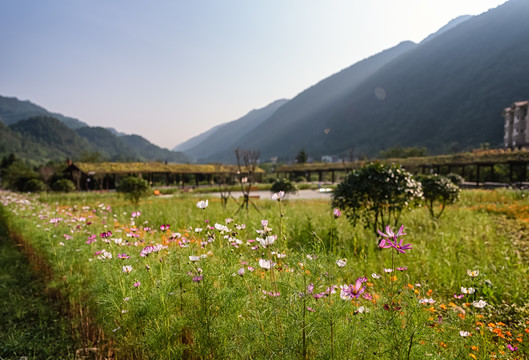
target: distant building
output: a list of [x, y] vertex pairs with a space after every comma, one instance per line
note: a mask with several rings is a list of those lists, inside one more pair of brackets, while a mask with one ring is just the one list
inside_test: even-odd
[[529, 114], [528, 109], [529, 105], [529, 101], [524, 101], [520, 102], [516, 102], [504, 110], [502, 114], [505, 120], [504, 131], [504, 148], [519, 148], [529, 146]]

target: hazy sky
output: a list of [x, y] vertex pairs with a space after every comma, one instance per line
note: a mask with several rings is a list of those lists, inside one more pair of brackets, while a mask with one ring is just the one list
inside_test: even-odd
[[477, 15], [501, 4], [506, 0], [189, 0], [0, 0], [0, 95], [29, 100], [51, 111], [77, 118], [93, 126], [113, 127], [123, 132], [139, 134], [160, 146], [170, 148], [218, 124], [237, 119], [253, 109], [260, 108], [280, 98], [292, 98], [306, 88], [356, 62], [406, 40], [418, 42], [459, 15]]

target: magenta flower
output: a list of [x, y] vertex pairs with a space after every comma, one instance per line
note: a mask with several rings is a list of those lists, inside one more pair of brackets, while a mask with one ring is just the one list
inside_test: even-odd
[[377, 231], [383, 238], [378, 247], [385, 248], [394, 248], [397, 252], [405, 254], [406, 250], [412, 249], [411, 244], [403, 244], [403, 239], [398, 240], [398, 238], [407, 234], [404, 231], [404, 226], [401, 226], [397, 234], [393, 233], [392, 229], [388, 225], [386, 228], [386, 234], [377, 229]]
[[134, 283], [133, 286], [137, 288], [138, 287], [141, 285], [141, 282], [138, 281]]
[[514, 346], [510, 345], [512, 344], [507, 344], [507, 348], [511, 351], [513, 351], [513, 352], [518, 350], [518, 347]]
[[399, 271], [403, 271], [407, 270], [407, 267], [399, 267], [397, 268], [395, 269]]
[[344, 292], [340, 295], [343, 295], [352, 299], [356, 299], [360, 297], [364, 292], [365, 290], [365, 286], [362, 286], [363, 280], [362, 282], [360, 277], [354, 285], [349, 285], [349, 287], [346, 287], [342, 288], [342, 292]]
[[118, 254], [118, 258], [124, 259], [128, 259], [131, 257], [129, 256], [125, 253], [121, 253], [123, 254]]
[[333, 214], [335, 218], [339, 218], [342, 214], [339, 209], [335, 208], [333, 211]]
[[162, 224], [164, 225], [160, 225], [160, 230], [165, 231], [165, 230], [169, 230], [170, 229], [170, 225], [168, 224]]

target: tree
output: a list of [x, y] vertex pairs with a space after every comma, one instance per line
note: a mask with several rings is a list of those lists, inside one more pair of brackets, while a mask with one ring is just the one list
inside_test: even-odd
[[279, 179], [274, 182], [271, 188], [271, 192], [273, 193], [277, 193], [281, 191], [285, 192], [287, 194], [292, 193], [296, 193], [297, 189], [296, 185], [291, 182], [287, 179], [283, 178], [284, 179]]
[[304, 149], [302, 149], [296, 156], [296, 162], [300, 164], [306, 163], [308, 159], [308, 156]]
[[362, 221], [366, 227], [372, 227], [374, 232], [385, 225], [397, 226], [402, 210], [408, 207], [417, 205], [422, 196], [421, 184], [414, 180], [411, 174], [404, 170], [398, 165], [386, 165], [378, 162], [368, 164], [359, 169], [353, 171], [337, 186], [332, 199], [332, 206], [341, 209], [355, 226], [358, 221]]
[[124, 196], [132, 201], [136, 204], [138, 204], [141, 198], [146, 197], [150, 192], [150, 186], [148, 182], [144, 179], [132, 176], [130, 176], [123, 179], [117, 188], [117, 191], [124, 194]]
[[218, 162], [215, 166], [215, 178], [216, 182], [219, 187], [219, 192], [224, 209], [225, 208], [230, 197], [232, 197], [231, 192], [231, 186], [233, 182], [229, 174], [221, 169], [224, 167]]
[[[434, 219], [438, 219], [442, 214], [447, 204], [454, 203], [459, 199], [460, 188], [452, 182], [446, 177], [435, 174], [433, 175], [422, 175], [417, 177], [422, 185], [424, 201], [431, 215]], [[437, 213], [435, 211], [436, 207], [440, 209]]]
[[[243, 194], [243, 202], [240, 206], [237, 212], [244, 207], [248, 211], [250, 200], [250, 193], [252, 186], [254, 182], [254, 176], [258, 161], [259, 160], [260, 152], [256, 150], [235, 148], [235, 153], [237, 161], [238, 169], [239, 180], [241, 185], [241, 189]], [[256, 206], [252, 201], [252, 204], [257, 211], [259, 211]]]

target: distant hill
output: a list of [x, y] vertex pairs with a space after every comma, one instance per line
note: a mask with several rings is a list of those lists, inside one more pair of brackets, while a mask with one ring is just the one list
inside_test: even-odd
[[101, 127], [83, 127], [75, 130], [77, 134], [86, 139], [90, 143], [96, 147], [98, 152], [101, 153], [102, 157], [113, 161], [139, 161], [141, 157], [135, 149], [120, 139], [120, 138], [110, 131]]
[[[81, 157], [84, 153], [91, 152], [95, 152], [96, 148], [74, 131], [58, 120], [54, 118], [45, 116], [39, 116], [20, 121], [9, 126], [9, 130], [12, 134], [14, 139], [19, 139], [21, 146], [21, 157], [37, 161], [46, 162], [52, 160], [63, 160]], [[6, 152], [12, 152], [16, 154], [16, 148], [9, 148]]]
[[[408, 42], [364, 60], [324, 80], [303, 92], [276, 111], [272, 116], [236, 141], [235, 146], [260, 150], [262, 160], [277, 156], [280, 160], [291, 161], [302, 148], [315, 160], [324, 155], [347, 156], [352, 148], [355, 156], [366, 155], [372, 157], [382, 150], [397, 146], [411, 146], [426, 147], [431, 154], [461, 151], [479, 147], [481, 143], [488, 143], [494, 147], [502, 146], [503, 128], [502, 109], [513, 102], [529, 98], [529, 43], [526, 38], [529, 33], [529, 0], [512, 0], [479, 16], [458, 18], [427, 38], [418, 45]], [[229, 151], [210, 152], [210, 157], [227, 158]]]
[[[306, 126], [305, 122], [306, 118], [319, 113], [320, 109], [329, 106], [337, 99], [346, 95], [370, 76], [393, 60], [416, 46], [413, 42], [404, 42], [396, 46], [357, 63], [321, 81], [298, 95], [290, 101], [281, 100], [280, 107], [274, 106], [273, 111], [261, 112], [269, 107], [259, 110], [255, 110], [259, 116], [259, 122], [252, 122], [251, 116], [252, 112], [242, 118], [230, 123], [231, 127], [224, 125], [219, 127], [225, 134], [223, 138], [224, 148], [218, 146], [216, 142], [203, 141], [191, 149], [186, 150], [186, 154], [203, 159], [200, 161], [211, 162], [217, 161], [230, 162], [235, 162], [233, 151], [236, 147], [264, 149], [266, 144], [271, 140], [270, 136], [277, 131], [283, 134], [276, 133], [276, 136], [289, 138], [288, 143], [302, 141], [298, 135], [298, 128]], [[238, 127], [239, 121], [249, 122], [253, 127], [241, 132]], [[268, 152], [264, 157], [278, 156], [283, 158], [283, 153], [277, 152], [273, 153]], [[265, 138], [260, 138], [261, 131], [265, 134]], [[216, 137], [214, 133], [208, 137], [212, 139]], [[305, 145], [296, 145], [300, 150]], [[311, 148], [308, 143], [305, 149]], [[201, 153], [191, 152], [195, 150]], [[269, 106], [279, 103], [275, 102]]]
[[191, 158], [180, 152], [173, 152], [159, 147], [136, 135], [127, 135], [112, 128], [90, 127], [81, 121], [58, 114], [52, 113], [43, 108], [28, 101], [22, 101], [15, 98], [0, 96], [0, 157], [12, 153], [20, 158], [30, 160], [35, 164], [41, 164], [50, 161], [63, 161], [67, 158], [75, 160], [90, 158], [109, 161], [149, 161], [158, 160], [170, 162], [185, 163], [193, 162]]
[[118, 138], [131, 147], [139, 154], [142, 160], [181, 163], [189, 163], [193, 162], [193, 159], [183, 153], [171, 151], [154, 145], [144, 138], [137, 135], [125, 135]]
[[87, 124], [74, 118], [68, 117], [58, 113], [53, 113], [29, 101], [23, 101], [13, 97], [8, 97], [0, 96], [0, 121], [7, 125], [15, 123], [21, 120], [25, 120], [29, 118], [42, 115], [56, 118], [72, 129], [88, 126]]
[[[282, 99], [274, 102], [263, 108], [251, 111], [244, 116], [236, 120], [218, 126], [200, 135], [189, 140], [180, 146], [180, 148], [187, 146], [185, 153], [201, 162], [231, 162], [235, 161], [234, 152], [238, 142], [259, 125], [265, 121], [287, 102], [289, 100]], [[218, 157], [214, 155], [221, 152], [224, 156]]]

